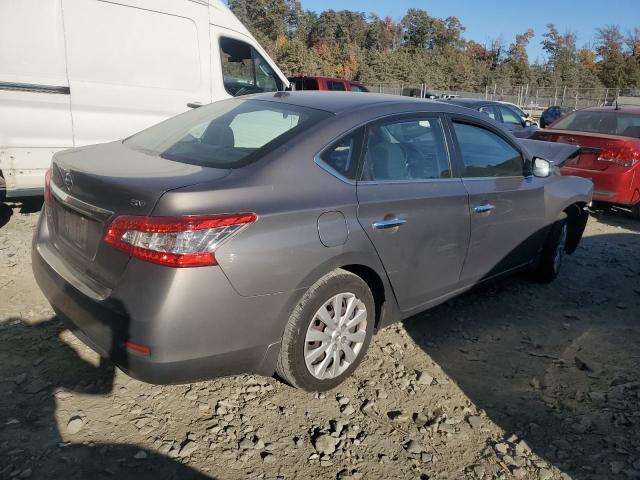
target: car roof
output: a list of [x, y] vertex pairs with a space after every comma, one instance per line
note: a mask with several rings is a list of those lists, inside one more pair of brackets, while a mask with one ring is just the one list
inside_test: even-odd
[[454, 106], [446, 103], [412, 97], [406, 97], [395, 95], [370, 93], [364, 96], [360, 93], [350, 92], [308, 91], [294, 91], [290, 92], [265, 93], [244, 97], [266, 101], [273, 101], [330, 112], [337, 115], [341, 113], [363, 108], [373, 108], [377, 106], [392, 105], [407, 107], [415, 106], [416, 111], [448, 112], [455, 113], [461, 111]]
[[484, 105], [504, 105], [503, 103], [496, 101], [487, 100], [483, 99], [467, 98], [463, 98], [457, 97], [458, 98], [446, 99], [446, 102], [462, 106], [469, 108], [477, 108]]
[[596, 111], [618, 113], [627, 113], [640, 114], [640, 106], [632, 105], [618, 105], [617, 110], [615, 106], [588, 107], [580, 110], [583, 111]]

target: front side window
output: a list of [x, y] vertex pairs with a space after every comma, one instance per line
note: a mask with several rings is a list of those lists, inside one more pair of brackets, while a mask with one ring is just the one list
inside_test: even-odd
[[321, 154], [321, 159], [329, 166], [341, 175], [348, 179], [352, 180], [356, 179], [358, 164], [359, 154], [362, 142], [363, 129], [361, 128], [356, 131], [337, 141]]
[[499, 107], [502, 118], [503, 123], [515, 125], [522, 126], [522, 118], [516, 115], [516, 113], [507, 107]]
[[217, 168], [233, 168], [240, 167], [260, 158], [290, 139], [331, 115], [323, 111], [274, 102], [242, 99], [230, 99], [207, 105], [172, 118], [139, 133], [125, 140], [123, 144], [130, 148], [178, 162]]
[[522, 176], [524, 163], [520, 152], [498, 135], [482, 127], [464, 123], [453, 122], [454, 129], [461, 152], [464, 165], [463, 177], [499, 177]]
[[234, 96], [281, 90], [282, 82], [264, 58], [250, 45], [241, 41], [229, 38], [220, 38], [220, 51], [224, 86], [228, 93]]
[[333, 81], [327, 81], [327, 89], [331, 91], [346, 91], [345, 86], [343, 82]]
[[352, 83], [350, 85], [350, 90], [353, 92], [368, 92], [364, 88], [356, 84]]
[[451, 174], [447, 151], [440, 120], [435, 117], [426, 117], [375, 124], [368, 130], [365, 160], [362, 179], [370, 181], [387, 181], [418, 180], [450, 178]]

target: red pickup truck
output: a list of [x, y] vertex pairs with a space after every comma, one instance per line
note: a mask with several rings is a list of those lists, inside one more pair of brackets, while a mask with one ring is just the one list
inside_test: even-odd
[[369, 89], [362, 83], [355, 81], [342, 79], [338, 78], [318, 76], [297, 76], [293, 77], [289, 77], [289, 81], [295, 85], [296, 91], [307, 90], [336, 91], [369, 92]]

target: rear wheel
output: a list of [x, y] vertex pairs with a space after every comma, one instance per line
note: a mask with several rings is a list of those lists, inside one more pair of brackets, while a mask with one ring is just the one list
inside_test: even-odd
[[345, 270], [339, 269], [325, 276], [309, 289], [291, 315], [284, 331], [281, 349], [276, 369], [279, 376], [293, 386], [309, 391], [324, 391], [335, 387], [347, 378], [357, 367], [364, 357], [372, 336], [375, 316], [375, 306], [373, 296], [367, 284], [359, 277]]
[[538, 264], [533, 272], [534, 279], [544, 283], [548, 283], [552, 281], [557, 277], [562, 265], [565, 252], [565, 248], [568, 228], [566, 218], [555, 222], [550, 231], [542, 251]]

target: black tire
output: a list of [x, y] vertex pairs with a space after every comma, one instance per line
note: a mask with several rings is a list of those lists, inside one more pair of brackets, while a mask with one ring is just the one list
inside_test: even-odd
[[639, 220], [640, 220], [640, 203], [636, 204], [631, 207], [631, 214], [634, 219]]
[[565, 252], [565, 247], [568, 227], [566, 217], [555, 222], [548, 235], [544, 245], [538, 262], [533, 272], [534, 279], [542, 283], [551, 283], [558, 275], [562, 265]]
[[[373, 295], [367, 284], [358, 276], [342, 269], [338, 269], [326, 275], [310, 287], [292, 313], [285, 327], [279, 356], [276, 368], [277, 374], [285, 381], [294, 387], [313, 392], [330, 390], [344, 381], [358, 366], [366, 354], [373, 332], [376, 314]], [[342, 293], [352, 294], [363, 303], [366, 310], [366, 329], [364, 339], [355, 359], [341, 374], [331, 378], [322, 379], [315, 376], [311, 373], [305, 361], [306, 334], [312, 323], [317, 324], [316, 314], [329, 300]], [[342, 357], [338, 365], [344, 361], [346, 366], [346, 357]]]
[[6, 183], [5, 179], [1, 176], [0, 177], [0, 203], [1, 203], [5, 202], [6, 198]]

